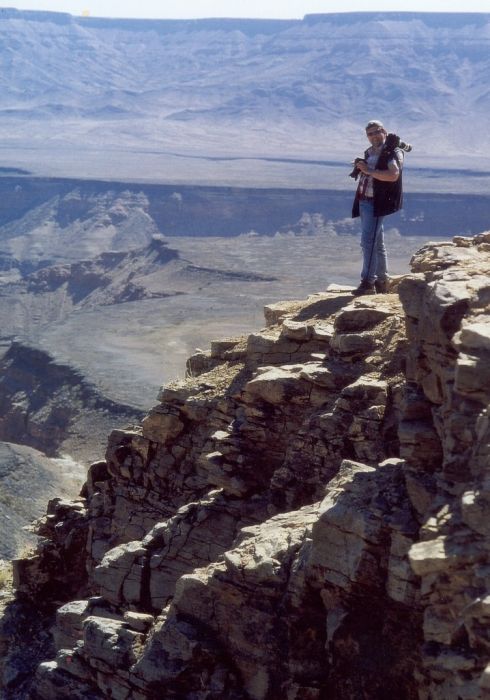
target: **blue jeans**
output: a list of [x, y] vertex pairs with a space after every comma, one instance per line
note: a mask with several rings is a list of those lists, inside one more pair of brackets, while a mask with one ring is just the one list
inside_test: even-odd
[[381, 281], [387, 279], [387, 256], [384, 242], [383, 217], [375, 217], [373, 212], [374, 206], [372, 201], [368, 200], [360, 200], [360, 214], [362, 230], [361, 233], [361, 246], [363, 253], [363, 266], [361, 274], [361, 279], [373, 284], [376, 279]]

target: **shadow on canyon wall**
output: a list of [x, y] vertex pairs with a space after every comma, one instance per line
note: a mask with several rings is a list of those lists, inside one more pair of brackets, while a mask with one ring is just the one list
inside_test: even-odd
[[[320, 214], [327, 221], [338, 222], [350, 217], [353, 190], [258, 189], [230, 187], [204, 187], [189, 185], [165, 185], [65, 179], [4, 176], [0, 180], [0, 228], [25, 216], [31, 210], [57, 198], [63, 201], [57, 212], [58, 226], [65, 227], [77, 219], [83, 219], [95, 199], [107, 194], [117, 195], [130, 193], [134, 196], [143, 196], [147, 203], [147, 212], [160, 232], [172, 236], [234, 236], [251, 231], [266, 235], [271, 235], [296, 223], [305, 212]], [[435, 230], [448, 235], [477, 233], [487, 227], [488, 197], [483, 195], [420, 193], [410, 193], [405, 200], [404, 210], [390, 218], [390, 225], [397, 228], [402, 235], [431, 235]], [[75, 191], [77, 196], [66, 196]]]

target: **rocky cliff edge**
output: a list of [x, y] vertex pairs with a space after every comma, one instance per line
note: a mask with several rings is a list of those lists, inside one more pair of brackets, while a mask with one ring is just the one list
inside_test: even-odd
[[79, 500], [52, 500], [38, 529], [42, 539], [35, 554], [14, 563], [16, 598], [5, 607], [1, 636], [4, 698], [156, 700], [290, 700], [477, 699], [490, 697], [490, 563], [489, 559], [490, 443], [490, 233], [424, 246], [412, 259], [412, 274], [393, 282], [391, 294], [356, 298], [335, 287], [302, 301], [280, 303], [265, 308], [267, 328], [250, 336], [219, 341], [188, 359], [188, 379], [162, 388], [158, 404], [137, 427], [112, 432], [105, 460], [93, 464]]

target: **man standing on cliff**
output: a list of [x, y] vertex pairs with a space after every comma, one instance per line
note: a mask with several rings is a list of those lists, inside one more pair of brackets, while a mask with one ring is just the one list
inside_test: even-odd
[[384, 244], [383, 221], [384, 217], [397, 211], [402, 207], [403, 194], [402, 185], [403, 151], [399, 148], [387, 142], [387, 132], [380, 121], [374, 120], [366, 125], [366, 134], [371, 145], [364, 154], [364, 160], [355, 161], [357, 168], [360, 172], [360, 178], [353, 206], [352, 217], [361, 217], [361, 246], [363, 253], [363, 263], [360, 286], [352, 293], [356, 296], [367, 294], [384, 293], [388, 292], [387, 260], [386, 249]]

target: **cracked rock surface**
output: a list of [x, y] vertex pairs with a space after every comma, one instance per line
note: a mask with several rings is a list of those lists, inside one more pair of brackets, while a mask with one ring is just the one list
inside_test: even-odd
[[[43, 537], [35, 554], [14, 564], [15, 599], [6, 605], [1, 630], [3, 696], [6, 700], [74, 698], [212, 700], [459, 700], [479, 700], [490, 696], [489, 582], [490, 352], [490, 233], [440, 244], [428, 244], [412, 258], [412, 274], [393, 280], [389, 294], [354, 298], [345, 291], [325, 291], [302, 301], [283, 302], [266, 307], [266, 329], [246, 337], [224, 339], [188, 359], [186, 379], [162, 388], [158, 403], [136, 428], [116, 430], [110, 435], [105, 459], [93, 464], [78, 501], [52, 500], [38, 530]], [[24, 634], [19, 623], [28, 619], [32, 633]]]

